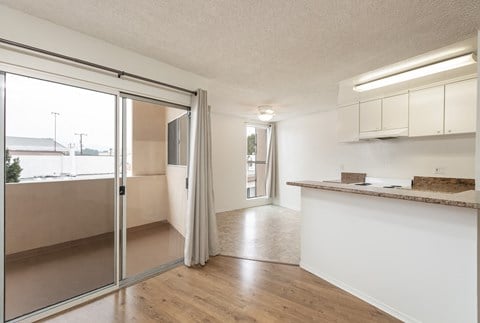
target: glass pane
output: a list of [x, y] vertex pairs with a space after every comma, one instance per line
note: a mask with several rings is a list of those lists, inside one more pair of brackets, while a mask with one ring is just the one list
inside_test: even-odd
[[173, 120], [168, 123], [168, 165], [187, 165], [188, 151], [188, 134], [189, 119], [186, 113], [181, 116]]
[[114, 221], [115, 121], [116, 97], [112, 95], [36, 79], [7, 74], [6, 83], [6, 169], [5, 197], [6, 251], [5, 266], [6, 300], [6, 318], [11, 319], [113, 283], [114, 279]]
[[256, 160], [265, 162], [267, 157], [267, 129], [265, 128], [256, 128]]
[[267, 140], [267, 128], [264, 127], [246, 126], [247, 146], [247, 161], [246, 178], [247, 198], [261, 197], [266, 195], [266, 178]]
[[256, 196], [265, 196], [266, 194], [266, 164], [256, 164]]
[[127, 116], [131, 115], [131, 120], [127, 120], [127, 137], [127, 144], [132, 143], [126, 151], [132, 151], [131, 175], [126, 178], [126, 220], [127, 225], [126, 268], [125, 278], [136, 275], [155, 268], [183, 257], [184, 239], [182, 233], [185, 219], [186, 199], [185, 179], [187, 170], [185, 166], [169, 166], [167, 160], [167, 151], [171, 152], [170, 141], [167, 145], [167, 133], [170, 129], [168, 121], [178, 114], [184, 111], [166, 107], [147, 102], [128, 99], [123, 99], [129, 102], [127, 106]]
[[179, 163], [178, 152], [178, 140], [179, 142], [178, 133], [178, 119], [177, 119], [168, 123], [168, 164], [171, 165], [176, 165]]

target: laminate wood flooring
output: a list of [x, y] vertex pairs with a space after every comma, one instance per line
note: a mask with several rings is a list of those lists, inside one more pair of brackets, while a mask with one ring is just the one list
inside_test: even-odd
[[45, 320], [43, 322], [100, 322], [104, 323], [113, 322], [260, 322], [400, 322], [394, 318], [359, 299], [296, 266], [270, 263], [220, 256], [211, 258], [206, 267], [190, 268], [180, 266], [158, 276]]

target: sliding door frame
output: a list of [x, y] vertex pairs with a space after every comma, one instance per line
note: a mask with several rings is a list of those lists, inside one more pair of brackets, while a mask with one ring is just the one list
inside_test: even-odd
[[0, 236], [2, 237], [0, 240], [0, 252], [1, 254], [0, 261], [0, 321], [3, 322], [5, 321], [5, 259], [5, 203], [5, 149], [5, 126], [6, 86], [6, 73], [0, 70], [0, 162], [0, 166], [3, 171], [0, 171], [0, 181], [1, 185], [0, 198]]
[[10, 65], [8, 64], [0, 63], [0, 97], [0, 166], [3, 171], [0, 171], [0, 180], [3, 182], [0, 186], [0, 237], [0, 286], [0, 322], [5, 322], [5, 303], [6, 299], [5, 290], [5, 175], [5, 114], [6, 109], [5, 94], [1, 88], [5, 89], [5, 78], [6, 74], [13, 74], [41, 80], [108, 94], [115, 97], [115, 109], [114, 124], [115, 144], [114, 196], [112, 196], [114, 203], [114, 212], [112, 215], [114, 218], [114, 261], [113, 265], [114, 269], [113, 283], [109, 285], [78, 295], [60, 302], [40, 309], [8, 321], [8, 322], [35, 321], [55, 314], [70, 308], [118, 290], [120, 285], [119, 268], [120, 255], [119, 236], [119, 213], [118, 202], [119, 180], [118, 165], [120, 158], [120, 153], [117, 148], [119, 144], [118, 134], [120, 130], [119, 123], [120, 112], [118, 103], [119, 91], [110, 87], [62, 76], [55, 75], [48, 73]]
[[[126, 217], [122, 215], [124, 208], [126, 213], [125, 196], [120, 196], [118, 191], [126, 178], [126, 156], [123, 143], [126, 138], [126, 120], [124, 112], [123, 100], [127, 98], [159, 104], [163, 106], [186, 110], [190, 116], [191, 107], [189, 106], [154, 98], [152, 95], [144, 95], [124, 92], [118, 88], [80, 79], [0, 62], [0, 168], [5, 170], [5, 97], [4, 88], [6, 74], [14, 74], [99, 92], [115, 96], [115, 152], [114, 197], [114, 280], [112, 284], [71, 298], [14, 319], [7, 322], [34, 321], [39, 320], [100, 297], [111, 293], [179, 265], [183, 263], [183, 258], [171, 262], [134, 276], [123, 279], [125, 267], [126, 240], [122, 237], [126, 232]], [[5, 172], [0, 170], [0, 179], [1, 183], [0, 190], [0, 322], [5, 322], [5, 196]], [[189, 121], [189, 138], [191, 138], [190, 123]], [[187, 149], [190, 149], [190, 141]]]
[[[127, 99], [159, 105], [159, 108], [174, 108], [184, 110], [189, 114], [192, 107], [171, 102], [125, 92], [119, 92], [119, 97], [118, 101], [121, 108], [121, 137], [121, 146], [118, 150], [122, 152], [121, 159], [121, 179], [120, 183], [125, 187], [126, 194], [118, 197], [120, 198], [119, 205], [121, 205], [120, 219], [121, 227], [119, 228], [121, 245], [120, 252], [120, 279], [119, 284], [120, 288], [132, 285], [138, 282], [154, 276], [177, 266], [183, 263], [183, 257], [150, 269], [146, 271], [130, 276], [127, 275], [127, 221], [128, 214], [127, 209], [127, 195], [129, 191], [127, 181], [127, 120]], [[187, 170], [188, 168], [188, 158], [187, 160]], [[190, 136], [190, 128], [188, 135]], [[190, 121], [188, 125], [190, 127]]]

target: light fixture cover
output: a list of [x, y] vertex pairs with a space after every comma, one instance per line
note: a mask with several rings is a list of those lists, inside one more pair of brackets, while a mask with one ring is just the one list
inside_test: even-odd
[[258, 111], [258, 116], [259, 120], [266, 122], [271, 120], [274, 116], [275, 115], [274, 111], [271, 106], [266, 105], [262, 105], [262, 106], [257, 107]]
[[464, 55], [460, 56], [417, 68], [396, 74], [375, 80], [353, 86], [353, 91], [362, 92], [371, 90], [414, 79], [461, 67], [476, 63], [476, 58], [474, 53]]

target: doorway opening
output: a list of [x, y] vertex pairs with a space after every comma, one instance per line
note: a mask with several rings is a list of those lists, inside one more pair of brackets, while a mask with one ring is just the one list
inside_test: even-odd
[[[122, 279], [128, 279], [150, 272], [154, 272], [171, 263], [183, 259], [184, 243], [184, 224], [186, 208], [186, 193], [185, 180], [187, 176], [188, 118], [188, 111], [167, 106], [161, 102], [127, 95], [121, 99], [124, 117], [123, 151], [126, 158], [124, 159], [123, 184], [126, 188], [122, 209], [124, 250]], [[171, 132], [177, 124], [181, 126], [175, 128], [175, 133]]]
[[5, 170], [1, 173], [3, 184], [5, 209], [0, 211], [4, 219], [5, 252], [0, 269], [0, 276], [4, 276], [5, 304], [3, 311], [6, 320], [32, 317], [112, 290], [167, 269], [183, 260], [184, 238], [187, 189], [185, 185], [187, 173], [189, 123], [188, 107], [121, 93], [112, 89], [59, 77], [47, 77], [43, 79], [0, 71], [0, 118], [5, 120], [4, 136], [0, 138], [0, 159], [5, 159]]

